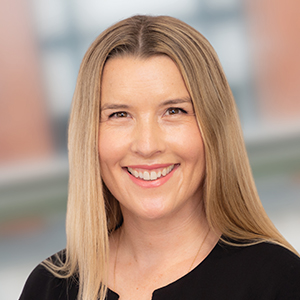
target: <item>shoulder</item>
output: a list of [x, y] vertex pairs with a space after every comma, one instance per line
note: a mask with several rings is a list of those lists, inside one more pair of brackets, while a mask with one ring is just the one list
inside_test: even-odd
[[239, 246], [236, 250], [232, 250], [233, 246], [228, 252], [228, 253], [232, 252], [232, 255], [238, 259], [246, 259], [250, 265], [254, 264], [255, 265], [259, 264], [260, 268], [268, 268], [272, 267], [273, 271], [275, 268], [282, 271], [287, 270], [291, 270], [300, 271], [300, 257], [295, 254], [289, 250], [279, 245], [265, 242], [264, 242], [253, 245], [247, 246]]
[[268, 243], [262, 243], [249, 246], [241, 245], [231, 246], [220, 241], [205, 259], [193, 270], [183, 277], [167, 286], [155, 291], [156, 299], [200, 299], [212, 300], [216, 299], [247, 300], [259, 299], [270, 300], [300, 300], [300, 258], [296, 255], [288, 250], [280, 246]]
[[256, 286], [258, 290], [263, 290], [263, 293], [269, 293], [277, 297], [276, 299], [300, 299], [300, 257], [283, 247], [272, 243], [263, 242], [258, 244], [249, 246], [240, 246], [236, 247], [223, 245], [221, 243], [220, 259], [222, 256], [226, 266], [226, 268], [237, 274], [239, 278], [243, 278], [245, 282], [252, 283], [252, 286]]
[[[78, 291], [77, 282], [75, 278], [58, 278], [47, 269], [43, 264], [39, 264], [31, 273], [28, 278], [26, 282], [19, 300], [36, 300], [41, 299], [46, 300], [50, 299], [65, 300], [71, 300], [76, 299]], [[55, 264], [59, 260], [64, 261], [65, 258], [64, 251], [62, 251], [49, 258]]]

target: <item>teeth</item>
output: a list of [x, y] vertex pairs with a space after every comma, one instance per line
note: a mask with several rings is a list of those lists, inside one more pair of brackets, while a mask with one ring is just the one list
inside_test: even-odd
[[143, 175], [143, 179], [146, 180], [150, 180], [150, 176], [149, 172], [145, 171], [144, 171]]
[[157, 179], [157, 175], [156, 172], [152, 171], [151, 170], [151, 175], [150, 176], [151, 180], [153, 180]]
[[129, 167], [127, 168], [130, 173], [137, 178], [139, 178], [147, 181], [151, 180], [155, 180], [170, 173], [173, 169], [174, 168], [174, 164], [168, 167], [158, 171], [157, 172], [152, 170], [153, 171], [143, 171], [145, 172], [135, 170]]

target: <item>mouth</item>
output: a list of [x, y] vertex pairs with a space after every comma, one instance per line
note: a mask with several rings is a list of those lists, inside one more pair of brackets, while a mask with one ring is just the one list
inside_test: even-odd
[[175, 165], [176, 164], [173, 164], [163, 168], [158, 168], [150, 170], [146, 170], [144, 169], [127, 167], [127, 171], [133, 176], [136, 178], [146, 181], [153, 181], [161, 178], [166, 176], [174, 169]]

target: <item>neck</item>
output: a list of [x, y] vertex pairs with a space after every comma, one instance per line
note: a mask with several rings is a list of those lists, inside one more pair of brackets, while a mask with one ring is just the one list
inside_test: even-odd
[[119, 242], [120, 251], [129, 259], [132, 259], [138, 265], [142, 267], [152, 266], [158, 264], [165, 263], [176, 260], [180, 257], [185, 257], [189, 258], [195, 255], [195, 248], [197, 250], [202, 242], [206, 240], [201, 247], [205, 248], [209, 245], [216, 242], [217, 238], [211, 230], [207, 237], [209, 228], [202, 205], [200, 203], [197, 208], [193, 210], [188, 214], [184, 214], [173, 215], [172, 218], [165, 218], [157, 220], [148, 220], [132, 217], [123, 212], [124, 222], [119, 231], [120, 244]]

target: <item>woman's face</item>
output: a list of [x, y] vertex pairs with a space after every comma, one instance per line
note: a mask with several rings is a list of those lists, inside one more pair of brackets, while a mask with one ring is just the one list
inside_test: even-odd
[[108, 60], [103, 71], [101, 95], [101, 118], [99, 134], [99, 152], [102, 178], [111, 192], [120, 203], [123, 215], [148, 219], [154, 219], [173, 216], [179, 213], [191, 214], [199, 204], [201, 199], [201, 184], [205, 170], [205, 158], [202, 138], [196, 120], [191, 100], [180, 73], [174, 62], [166, 56], [156, 56], [146, 59], [142, 59], [131, 57], [119, 57]]

